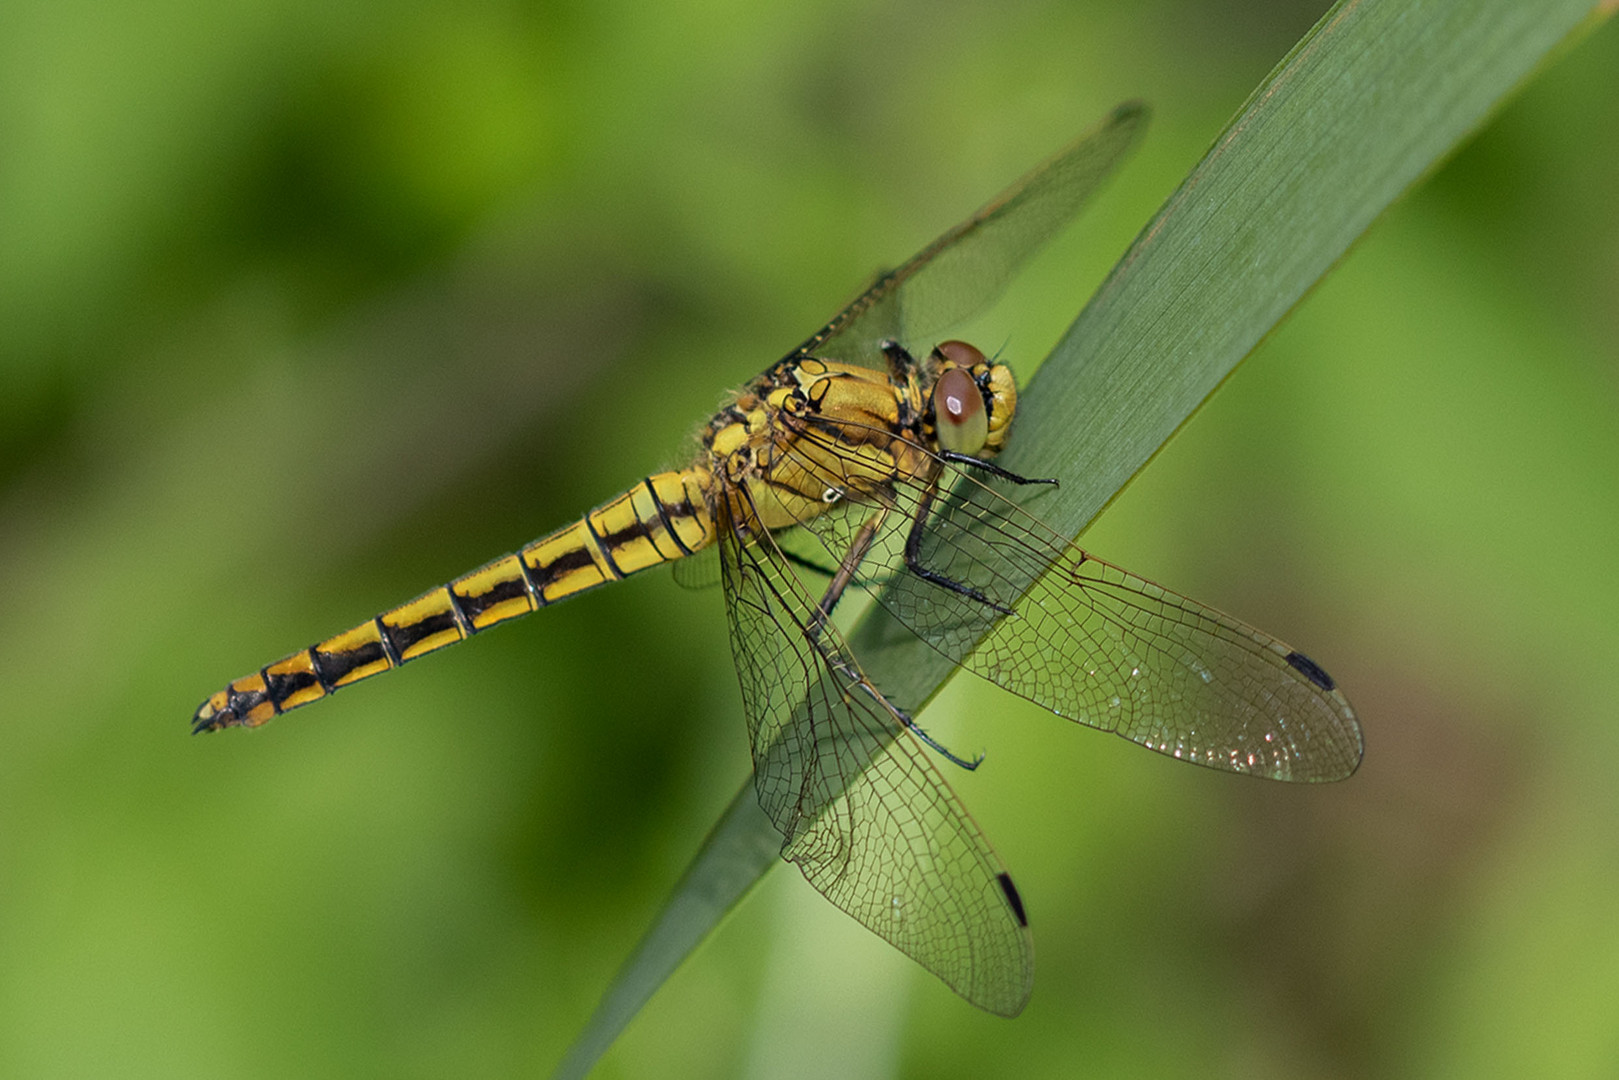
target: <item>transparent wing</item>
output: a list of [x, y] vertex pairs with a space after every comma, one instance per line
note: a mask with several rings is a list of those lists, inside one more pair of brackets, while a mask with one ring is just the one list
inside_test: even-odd
[[1121, 105], [1099, 126], [1016, 182], [966, 221], [944, 234], [899, 268], [880, 275], [873, 284], [788, 357], [808, 355], [883, 368], [883, 358], [875, 346], [884, 339], [931, 343], [936, 334], [981, 310], [1004, 290], [1026, 260], [1073, 218], [1125, 156], [1144, 128], [1149, 111], [1140, 102]]
[[767, 532], [742, 534], [723, 521], [719, 530], [724, 591], [754, 758], [756, 790], [760, 804], [784, 837], [783, 854], [835, 905], [931, 971], [962, 996], [990, 1012], [1011, 1016], [1023, 1009], [1033, 981], [1030, 937], [1008, 875], [995, 853], [891, 704], [868, 682], [832, 625], [815, 626], [818, 599], [809, 595]]
[[717, 551], [712, 546], [700, 550], [692, 555], [675, 560], [672, 564], [672, 576], [677, 585], [688, 590], [703, 590], [719, 585], [721, 578], [721, 570]]
[[[847, 550], [867, 506], [887, 506], [889, 526], [876, 538], [862, 564], [862, 574], [886, 583], [876, 596], [894, 617], [951, 661], [1068, 719], [1123, 736], [1158, 752], [1214, 768], [1288, 781], [1328, 781], [1348, 777], [1359, 765], [1364, 747], [1353, 709], [1323, 669], [1279, 640], [1251, 626], [1099, 559], [1068, 542], [977, 477], [935, 458], [927, 476], [899, 478], [868, 492], [849, 491], [849, 506], [802, 523], [832, 552]], [[970, 596], [926, 580], [907, 564], [906, 544], [914, 544], [915, 564], [975, 592]], [[810, 467], [834, 445], [825, 437], [807, 431], [796, 438], [821, 442], [815, 456], [789, 449]]]

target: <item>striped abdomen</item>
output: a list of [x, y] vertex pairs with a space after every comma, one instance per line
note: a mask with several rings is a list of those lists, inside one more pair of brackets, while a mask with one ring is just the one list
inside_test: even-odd
[[281, 713], [316, 700], [346, 686], [462, 640], [481, 631], [599, 585], [700, 550], [714, 541], [714, 524], [704, 496], [707, 474], [690, 469], [655, 475], [567, 527], [347, 631], [291, 655], [233, 683], [204, 702], [194, 715], [194, 733], [232, 726], [257, 726]]

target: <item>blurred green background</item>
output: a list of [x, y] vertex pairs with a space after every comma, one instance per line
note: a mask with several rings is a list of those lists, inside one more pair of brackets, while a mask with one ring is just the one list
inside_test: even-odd
[[[1007, 357], [1030, 368], [1237, 106], [1327, 5], [1317, 2], [743, 4], [142, 3], [13, 0], [0, 7], [0, 1008], [0, 1074], [14, 1077], [542, 1075], [559, 1058], [749, 766], [719, 597], [650, 574], [543, 614], [254, 732], [188, 738], [190, 710], [222, 683], [549, 531], [653, 469], [676, 465], [721, 395], [799, 341], [880, 265], [901, 259], [1127, 96], [1156, 105], [1148, 142], [1098, 207], [1031, 270], [998, 313]], [[606, 1076], [1258, 1076], [1611, 1075], [1619, 1065], [1619, 572], [1619, 34], [1611, 25], [1557, 60], [1464, 149], [1386, 217], [1090, 530], [1088, 548], [1279, 634], [1327, 665], [1362, 711], [1369, 756], [1350, 783], [1304, 790], [1189, 769], [959, 679], [928, 712], [929, 725], [989, 763], [954, 783], [1020, 881], [1039, 949], [1035, 999], [1017, 1022], [982, 1015], [820, 900], [792, 870], [774, 872], [644, 1012], [599, 1070]]]

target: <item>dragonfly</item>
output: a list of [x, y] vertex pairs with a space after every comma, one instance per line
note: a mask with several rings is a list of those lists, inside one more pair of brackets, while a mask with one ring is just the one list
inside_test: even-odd
[[1265, 632], [1097, 558], [1038, 521], [1019, 496], [1055, 480], [1018, 476], [993, 462], [1010, 437], [1018, 390], [1009, 366], [965, 342], [937, 336], [996, 299], [1035, 250], [1073, 218], [1139, 140], [1148, 112], [1130, 103], [896, 269], [883, 274], [831, 320], [738, 391], [701, 427], [700, 448], [686, 468], [653, 474], [568, 526], [369, 620], [231, 682], [196, 709], [193, 731], [254, 726], [513, 619], [664, 563], [693, 566], [716, 557], [753, 758], [755, 796], [783, 839], [781, 851], [828, 900], [931, 971], [972, 1004], [1008, 1017], [1021, 1012], [1032, 991], [1032, 948], [1026, 907], [1008, 871], [943, 775], [948, 764], [974, 768], [918, 726], [911, 703], [894, 699], [868, 677], [832, 615], [851, 587], [868, 593], [904, 628], [958, 666], [1072, 721], [1209, 768], [1293, 782], [1348, 778], [1364, 755], [1356, 713], [1323, 667]]

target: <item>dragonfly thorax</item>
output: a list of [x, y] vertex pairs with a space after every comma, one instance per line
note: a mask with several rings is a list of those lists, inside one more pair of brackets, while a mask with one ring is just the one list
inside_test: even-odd
[[851, 494], [884, 503], [882, 492], [897, 480], [922, 480], [938, 470], [938, 450], [989, 458], [1004, 446], [1016, 404], [1015, 382], [1007, 365], [989, 362], [978, 349], [961, 341], [946, 341], [918, 361], [896, 343], [885, 344], [886, 370], [811, 356], [792, 356], [765, 370], [710, 420], [704, 437], [707, 472], [722, 483], [732, 520], [751, 532], [778, 530], [816, 518]]
[[709, 422], [705, 434], [706, 468], [724, 490], [714, 494], [727, 502], [731, 520], [750, 532], [778, 530], [818, 517], [840, 501], [845, 492], [875, 491], [895, 478], [927, 467], [928, 458], [903, 418], [917, 415], [913, 402], [902, 403], [899, 393], [915, 394], [915, 386], [896, 387], [884, 371], [810, 357], [795, 357], [778, 363], [751, 382]]

